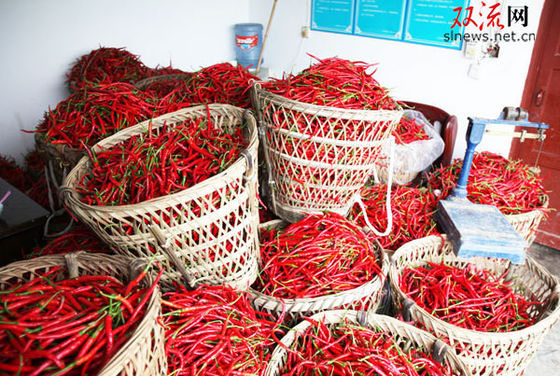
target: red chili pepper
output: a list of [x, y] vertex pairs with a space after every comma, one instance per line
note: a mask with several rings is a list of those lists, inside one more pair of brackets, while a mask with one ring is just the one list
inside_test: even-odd
[[340, 215], [328, 212], [323, 215], [311, 215], [296, 223], [291, 224], [284, 229], [267, 231], [262, 235], [261, 255], [263, 266], [254, 288], [266, 294], [281, 298], [308, 298], [345, 291], [360, 286], [381, 274], [380, 260], [374, 246], [360, 228]]
[[[468, 199], [475, 203], [492, 205], [497, 206], [503, 214], [518, 214], [534, 210], [541, 210], [546, 213], [546, 208], [543, 207], [547, 195], [542, 182], [542, 178], [534, 173], [529, 166], [519, 160], [509, 160], [496, 154], [488, 152], [477, 152], [474, 156], [467, 187]], [[462, 164], [459, 159], [449, 166], [440, 168], [427, 175], [428, 181], [428, 187], [432, 192], [440, 190], [439, 199], [445, 199], [455, 187]]]
[[361, 374], [366, 375], [385, 375], [444, 376], [453, 375], [453, 371], [448, 364], [444, 365], [436, 362], [427, 353], [427, 349], [411, 346], [403, 349], [403, 338], [394, 338], [390, 332], [362, 327], [347, 321], [334, 325], [328, 325], [322, 321], [317, 321], [307, 318], [309, 325], [304, 331], [296, 333], [294, 341], [288, 349], [286, 361], [278, 374], [287, 375], [314, 375], [318, 374], [339, 375]]
[[166, 293], [163, 298], [163, 315], [158, 321], [165, 329], [166, 344], [165, 348], [168, 358], [168, 373], [176, 375], [235, 375], [244, 374], [263, 375], [274, 346], [273, 334], [277, 329], [278, 323], [270, 320], [270, 315], [253, 310], [247, 294], [227, 287], [217, 286], [201, 286], [193, 291], [187, 291], [182, 287], [176, 287], [173, 292]]
[[460, 267], [428, 262], [424, 265], [412, 268], [404, 268], [399, 280], [399, 284], [402, 290], [422, 308], [431, 314], [451, 324], [473, 330], [488, 332], [499, 332], [519, 330], [533, 324], [538, 310], [534, 308], [542, 303], [528, 300], [521, 294], [516, 292], [513, 282], [505, 280], [504, 275], [497, 276], [486, 270], [476, 270], [474, 266], [470, 264], [466, 267]]
[[[65, 270], [61, 267], [55, 267], [50, 272], [40, 273], [29, 282], [13, 284], [10, 289], [2, 291], [3, 305], [0, 309], [0, 366], [0, 370], [8, 370], [21, 375], [91, 374], [99, 370], [129, 338], [128, 333], [137, 326], [146, 308], [146, 304], [158, 281], [148, 288], [138, 287], [138, 279], [130, 283], [135, 286], [125, 286], [113, 277], [107, 276], [83, 276], [72, 279], [63, 279]], [[128, 309], [120, 308], [127, 302]], [[118, 329], [119, 335], [113, 335]]]

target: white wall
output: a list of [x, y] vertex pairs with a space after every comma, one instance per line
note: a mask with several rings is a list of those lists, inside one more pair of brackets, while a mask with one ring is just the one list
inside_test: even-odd
[[74, 60], [100, 46], [123, 47], [135, 54], [148, 66], [167, 65], [171, 61], [175, 67], [185, 70], [195, 70], [201, 67], [234, 59], [233, 28], [234, 23], [248, 22], [249, 13], [248, 0], [95, 0], [18, 0], [14, 1], [0, 1], [0, 34], [2, 38], [0, 68], [1, 85], [0, 104], [0, 154], [14, 156], [21, 162], [23, 154], [33, 147], [33, 135], [22, 133], [22, 129], [33, 130], [49, 107], [53, 108], [68, 95], [65, 85], [65, 76]]
[[[278, 0], [264, 54], [264, 66], [270, 67], [270, 72], [280, 76], [283, 71], [296, 73], [309, 65], [310, 59], [305, 53], [310, 53], [320, 58], [334, 56], [380, 64], [375, 77], [383, 85], [392, 89], [392, 95], [398, 98], [435, 105], [458, 117], [460, 126], [454, 156], [463, 156], [465, 145], [464, 136], [469, 116], [496, 118], [504, 106], [519, 106], [530, 61], [533, 43], [502, 43], [499, 59], [482, 61], [481, 77], [477, 80], [466, 75], [472, 61], [464, 58], [461, 51], [401, 42], [315, 31], [311, 31], [308, 39], [302, 39], [300, 32], [303, 25], [309, 26], [310, 0]], [[530, 19], [526, 29], [520, 26], [514, 29], [519, 32], [536, 32], [544, 0], [519, 0], [509, 5], [528, 5]], [[273, 0], [250, 0], [250, 18], [252, 22], [267, 23]], [[477, 150], [490, 150], [508, 156], [511, 139], [487, 135]], [[495, 3], [486, 1], [489, 6]], [[476, 2], [471, 0], [477, 10]], [[506, 1], [500, 1], [505, 6]]]
[[[0, 34], [2, 38], [0, 113], [0, 153], [13, 156], [21, 160], [24, 153], [33, 147], [33, 136], [20, 131], [33, 129], [41, 120], [45, 111], [67, 97], [65, 75], [78, 57], [100, 46], [123, 47], [140, 56], [142, 61], [149, 66], [172, 64], [184, 70], [195, 70], [203, 66], [234, 59], [232, 25], [242, 22], [259, 22], [266, 26], [273, 0], [96, 0], [19, 0], [0, 2]], [[284, 71], [297, 72], [311, 63], [306, 51], [320, 57], [339, 56], [345, 58], [379, 63], [377, 78], [380, 83], [391, 88], [395, 97], [432, 104], [458, 116], [461, 125], [455, 156], [462, 156], [464, 148], [464, 134], [468, 116], [495, 118], [504, 105], [519, 105], [532, 50], [533, 43], [503, 43], [498, 60], [484, 62], [480, 80], [475, 80], [467, 76], [470, 60], [465, 59], [460, 51], [393, 41], [312, 31], [308, 39], [301, 39], [300, 28], [309, 24], [310, 0], [279, 0], [264, 54], [264, 66], [270, 68], [270, 74], [280, 75]], [[528, 4], [530, 17], [528, 31], [536, 31], [543, 0], [519, 0], [511, 5]], [[480, 148], [507, 154], [511, 140], [487, 136]]]

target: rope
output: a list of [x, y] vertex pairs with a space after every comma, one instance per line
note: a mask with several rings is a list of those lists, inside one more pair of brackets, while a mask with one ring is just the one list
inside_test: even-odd
[[391, 200], [391, 189], [393, 177], [393, 168], [395, 143], [394, 136], [390, 135], [388, 139], [390, 144], [389, 161], [389, 169], [387, 185], [387, 192], [385, 206], [386, 204], [387, 220], [387, 226], [384, 232], [380, 232], [376, 229], [374, 227], [369, 220], [366, 208], [361, 198], [361, 196], [357, 196], [356, 201], [360, 208], [365, 221], [370, 230], [377, 236], [387, 236], [391, 232], [392, 228], [393, 221], [392, 217]]

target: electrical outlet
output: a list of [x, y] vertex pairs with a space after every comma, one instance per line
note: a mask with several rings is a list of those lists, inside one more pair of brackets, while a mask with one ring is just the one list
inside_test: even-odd
[[301, 29], [301, 34], [302, 38], [309, 38], [309, 30], [310, 32], [309, 26], [303, 26]]

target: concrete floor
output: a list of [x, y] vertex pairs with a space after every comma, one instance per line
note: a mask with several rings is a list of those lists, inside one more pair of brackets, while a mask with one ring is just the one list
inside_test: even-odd
[[[560, 376], [560, 322], [552, 328], [541, 344], [538, 351], [525, 372], [525, 376]], [[536, 244], [533, 244], [530, 249], [530, 253], [539, 263], [547, 268], [551, 273], [560, 278], [560, 251], [556, 250]]]

